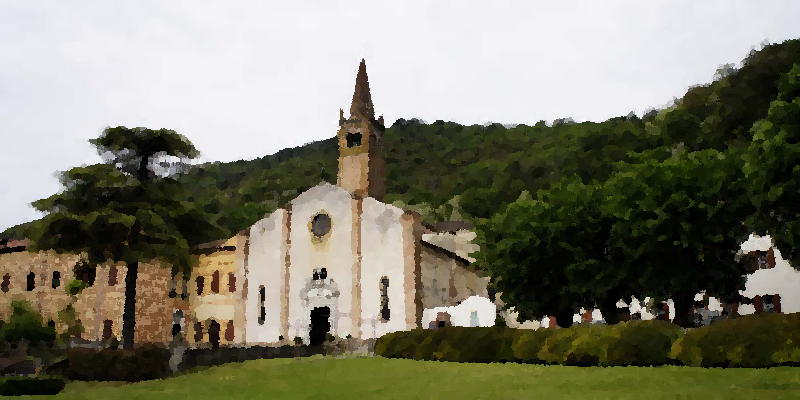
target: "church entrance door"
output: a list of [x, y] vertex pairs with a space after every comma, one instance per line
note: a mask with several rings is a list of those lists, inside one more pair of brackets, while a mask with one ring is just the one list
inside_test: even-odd
[[310, 337], [310, 345], [321, 345], [325, 340], [326, 335], [330, 330], [331, 326], [329, 318], [331, 313], [329, 307], [316, 307], [311, 310], [310, 318], [311, 322], [309, 335]]

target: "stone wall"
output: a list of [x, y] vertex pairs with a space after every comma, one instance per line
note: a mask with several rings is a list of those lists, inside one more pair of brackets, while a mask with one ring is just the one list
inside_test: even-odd
[[[58, 312], [64, 309], [71, 301], [65, 290], [66, 285], [76, 277], [72, 269], [80, 259], [79, 255], [50, 252], [37, 252], [19, 251], [0, 255], [0, 279], [8, 276], [7, 292], [0, 290], [0, 318], [8, 320], [11, 300], [27, 300], [42, 316], [44, 321], [54, 321], [57, 331], [61, 332], [67, 327], [58, 320]], [[112, 336], [121, 340], [126, 268], [122, 264], [114, 265], [107, 264], [97, 267], [94, 284], [83, 290], [77, 297], [74, 307], [84, 329], [83, 338], [89, 340], [102, 340], [106, 326], [110, 324]], [[142, 263], [139, 268], [139, 276], [137, 282], [137, 321], [135, 339], [136, 343], [153, 342], [166, 343], [171, 339], [172, 303], [168, 297], [171, 270], [154, 264]], [[28, 290], [28, 275], [32, 272], [35, 276], [32, 290]], [[54, 289], [54, 271], [60, 274]]]

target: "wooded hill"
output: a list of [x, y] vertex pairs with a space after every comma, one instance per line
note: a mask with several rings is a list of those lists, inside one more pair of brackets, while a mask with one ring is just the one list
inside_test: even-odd
[[[693, 87], [671, 107], [650, 112], [641, 118], [631, 114], [597, 122], [576, 123], [566, 119], [508, 128], [500, 124], [466, 126], [451, 122], [425, 123], [415, 119], [399, 119], [385, 131], [387, 202], [420, 211], [428, 222], [439, 220], [488, 218], [526, 191], [530, 193], [547, 188], [564, 177], [576, 175], [586, 182], [607, 179], [616, 161], [631, 161], [642, 154], [667, 156], [677, 148], [692, 150], [711, 148], [721, 150], [749, 143], [751, 127], [755, 121], [765, 117], [769, 104], [776, 96], [778, 79], [800, 61], [800, 40], [790, 40], [751, 52], [738, 68], [728, 65], [719, 69], [713, 83]], [[337, 151], [334, 137], [252, 160], [197, 165], [181, 179], [192, 196], [189, 200], [216, 217], [216, 222], [230, 234], [246, 228], [270, 212], [322, 180], [335, 183]], [[19, 238], [26, 236], [25, 224], [6, 229], [0, 237]]]

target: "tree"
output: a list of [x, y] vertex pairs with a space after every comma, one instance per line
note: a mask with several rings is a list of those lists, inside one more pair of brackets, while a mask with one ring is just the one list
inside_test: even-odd
[[606, 183], [607, 200], [604, 204], [605, 213], [615, 218], [612, 227], [612, 243], [638, 277], [636, 285], [643, 291], [642, 295], [664, 299], [673, 298], [676, 313], [674, 323], [688, 327], [694, 295], [703, 290], [724, 300], [734, 297], [744, 286], [747, 265], [735, 261], [735, 255], [748, 232], [742, 222], [752, 209], [747, 201], [743, 191], [737, 155], [721, 153], [713, 149], [694, 152], [680, 152], [663, 161], [651, 160], [636, 164], [624, 164]]
[[778, 98], [770, 104], [767, 117], [756, 122], [752, 128], [752, 140], [744, 156], [743, 170], [747, 180], [750, 198], [756, 208], [747, 223], [755, 232], [769, 234], [783, 255], [795, 266], [800, 265], [800, 205], [797, 200], [800, 196], [800, 64], [796, 64], [780, 81]]
[[136, 290], [139, 262], [153, 261], [171, 265], [174, 273], [178, 269], [186, 270], [192, 263], [191, 246], [215, 237], [219, 232], [205, 215], [185, 200], [188, 196], [174, 177], [185, 168], [185, 161], [197, 156], [198, 152], [187, 138], [171, 130], [117, 127], [105, 129], [99, 138], [90, 140], [105, 162], [101, 164], [73, 168], [62, 174], [61, 181], [64, 191], [33, 203], [36, 208], [46, 213], [32, 231], [33, 250], [53, 249], [59, 251], [86, 253], [89, 263], [94, 266], [104, 262], [125, 262], [127, 270], [125, 280], [125, 301], [123, 315], [123, 347], [130, 348], [134, 345]]
[[504, 303], [518, 312], [520, 321], [540, 318], [545, 315], [555, 315], [560, 327], [570, 326], [574, 314], [580, 306], [598, 305], [609, 322], [616, 322], [616, 302], [631, 290], [626, 285], [626, 272], [614, 263], [610, 246], [610, 232], [611, 220], [600, 212], [603, 193], [599, 185], [585, 185], [576, 178], [571, 178], [554, 185], [550, 190], [537, 192], [536, 200], [524, 195], [493, 217], [481, 228], [482, 244], [478, 257], [481, 264], [489, 270], [494, 280], [493, 285]]

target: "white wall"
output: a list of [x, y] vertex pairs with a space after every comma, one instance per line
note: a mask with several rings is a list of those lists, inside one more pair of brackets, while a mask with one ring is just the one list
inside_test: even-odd
[[[496, 306], [490, 299], [480, 296], [471, 296], [456, 306], [438, 307], [431, 308], [423, 310], [423, 316], [422, 320], [423, 328], [427, 328], [431, 321], [435, 321], [439, 312], [447, 312], [451, 316], [450, 320], [452, 326], [461, 326], [468, 327], [473, 326], [490, 327], [495, 325], [496, 313]], [[472, 325], [471, 315], [473, 311], [477, 312], [477, 325]]]
[[[248, 288], [245, 313], [247, 343], [277, 342], [280, 334], [281, 325], [280, 316], [283, 283], [284, 258], [282, 252], [282, 246], [286, 241], [283, 232], [283, 221], [287, 210], [279, 209], [267, 217], [255, 223], [250, 230], [250, 239], [248, 261], [248, 274], [247, 278]], [[265, 285], [265, 293], [266, 319], [263, 325], [258, 323], [260, 310], [259, 299], [259, 285]]]
[[[747, 276], [746, 289], [740, 292], [745, 297], [752, 298], [758, 295], [779, 294], [781, 298], [781, 312], [786, 313], [800, 312], [800, 271], [795, 270], [781, 255], [779, 249], [774, 248], [775, 262], [775, 267], [770, 269], [760, 269]], [[768, 236], [760, 237], [755, 235], [751, 235], [741, 248], [745, 252], [756, 250], [767, 251], [772, 244], [772, 239]], [[740, 314], [751, 313], [755, 311], [752, 305], [742, 305], [739, 309]]]
[[[331, 297], [325, 305], [331, 308], [331, 328], [330, 333], [340, 337], [345, 337], [351, 333], [353, 321], [350, 315], [352, 303], [352, 270], [355, 260], [352, 249], [353, 201], [350, 193], [339, 187], [322, 183], [297, 196], [292, 202], [290, 243], [289, 310], [289, 339], [298, 336], [308, 341], [311, 308], [322, 304], [308, 304], [303, 291], [312, 277], [314, 268], [326, 268], [328, 279], [332, 280], [339, 292], [337, 297]], [[331, 219], [331, 231], [321, 239], [314, 239], [309, 227], [313, 217], [321, 212], [327, 213]], [[318, 301], [327, 301], [321, 297]]]
[[[361, 333], [363, 338], [379, 337], [387, 333], [406, 329], [405, 295], [413, 295], [415, 288], [404, 287], [403, 228], [400, 221], [404, 210], [368, 197], [363, 200], [361, 222], [361, 245], [362, 253], [361, 276]], [[385, 275], [389, 280], [388, 294], [390, 313], [390, 321], [382, 322], [380, 314], [380, 279]]]

